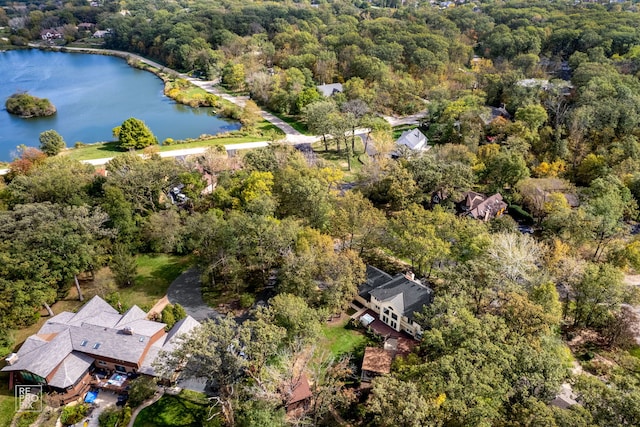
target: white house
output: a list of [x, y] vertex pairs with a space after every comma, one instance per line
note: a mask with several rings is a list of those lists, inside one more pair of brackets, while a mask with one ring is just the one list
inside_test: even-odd
[[338, 83], [334, 83], [332, 84], [326, 84], [320, 85], [316, 87], [318, 91], [322, 96], [327, 97], [333, 96], [334, 94], [343, 92], [343, 88], [342, 84]]
[[381, 321], [396, 331], [403, 331], [416, 338], [421, 338], [422, 330], [419, 324], [414, 321], [414, 314], [421, 311], [425, 307], [433, 302], [433, 292], [431, 288], [422, 284], [411, 276], [400, 274], [393, 277], [386, 273], [372, 266], [367, 266], [367, 281], [360, 286], [356, 300], [377, 314]]
[[427, 150], [431, 147], [428, 144], [428, 139], [418, 128], [409, 130], [403, 132], [396, 142], [397, 145], [405, 146], [410, 149], [414, 151], [422, 151]]

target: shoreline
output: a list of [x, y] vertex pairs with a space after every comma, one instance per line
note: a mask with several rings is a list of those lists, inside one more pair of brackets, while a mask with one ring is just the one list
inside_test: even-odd
[[[158, 77], [164, 84], [163, 94], [177, 103], [183, 105], [195, 108], [194, 106], [181, 101], [176, 97], [170, 95], [167, 89], [167, 85], [173, 81], [172, 76], [183, 79], [187, 81], [194, 86], [199, 87], [190, 81], [191, 77], [172, 69], [152, 60], [130, 52], [96, 48], [82, 47], [52, 46], [45, 46], [33, 43], [30, 43], [27, 48], [33, 48], [46, 51], [54, 51], [64, 53], [70, 53], [93, 54], [118, 57], [125, 60], [130, 67], [144, 71], [148, 71]], [[214, 107], [210, 105], [200, 105], [198, 106]]]

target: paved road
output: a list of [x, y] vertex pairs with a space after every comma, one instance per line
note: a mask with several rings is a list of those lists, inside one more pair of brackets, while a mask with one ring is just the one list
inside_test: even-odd
[[188, 315], [201, 322], [207, 319], [213, 319], [221, 316], [218, 312], [206, 305], [202, 298], [200, 277], [200, 273], [193, 267], [183, 273], [173, 281], [167, 292], [167, 297], [172, 304], [179, 304], [183, 306]]
[[[205, 153], [209, 147], [196, 147], [198, 148], [180, 149], [172, 150], [159, 153], [160, 157], [166, 158], [169, 157], [178, 157], [201, 154]], [[251, 149], [265, 147], [269, 145], [269, 141], [261, 141], [257, 142], [253, 142], [234, 144], [223, 145], [227, 151], [238, 150]], [[113, 157], [104, 158], [81, 161], [84, 163], [94, 165], [94, 166], [103, 165], [109, 162]], [[3, 174], [1, 169], [0, 171], [0, 175]], [[143, 153], [138, 155], [143, 156]]]

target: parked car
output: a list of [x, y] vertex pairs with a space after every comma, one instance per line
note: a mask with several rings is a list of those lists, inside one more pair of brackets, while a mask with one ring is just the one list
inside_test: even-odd
[[116, 406], [124, 406], [128, 400], [128, 395], [126, 394], [121, 394], [120, 396], [119, 394], [116, 402]]

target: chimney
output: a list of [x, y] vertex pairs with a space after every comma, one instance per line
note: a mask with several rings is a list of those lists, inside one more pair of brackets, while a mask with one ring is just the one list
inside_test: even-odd
[[6, 357], [5, 360], [7, 364], [8, 365], [10, 366], [15, 364], [19, 359], [19, 357], [17, 353], [12, 353]]
[[133, 332], [131, 327], [127, 326], [122, 329], [122, 333], [126, 335], [133, 335]]

